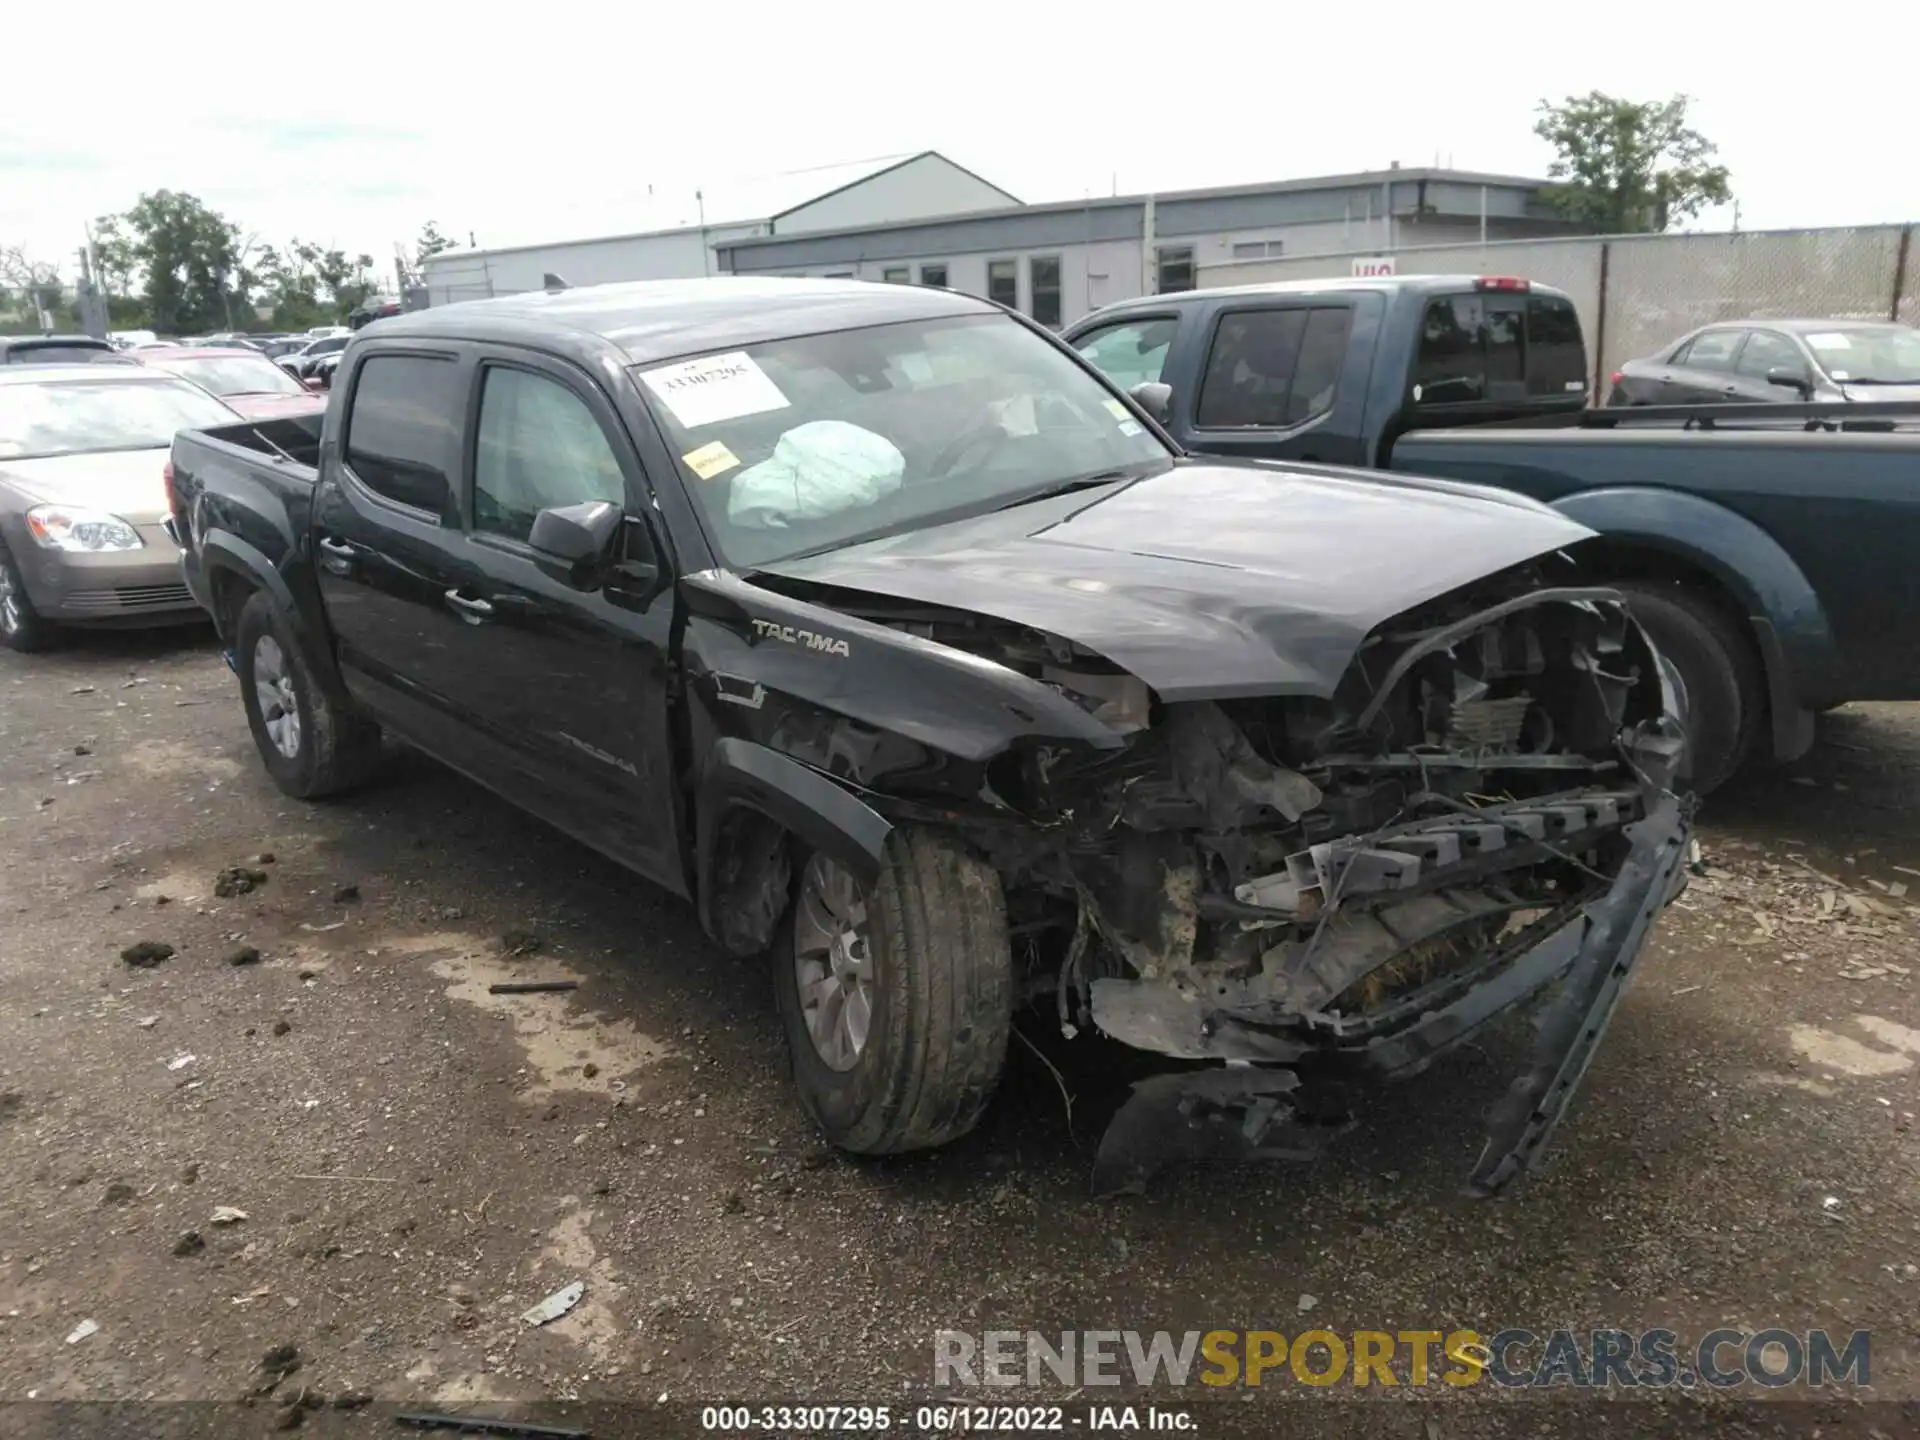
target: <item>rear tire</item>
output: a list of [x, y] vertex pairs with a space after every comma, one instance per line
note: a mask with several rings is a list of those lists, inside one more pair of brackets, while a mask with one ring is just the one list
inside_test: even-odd
[[1765, 703], [1758, 663], [1736, 624], [1710, 601], [1676, 582], [1632, 581], [1614, 585], [1627, 598], [1634, 615], [1654, 644], [1679, 672], [1687, 693], [1689, 754], [1687, 771], [1696, 794], [1709, 794], [1733, 775], [1745, 760], [1764, 713]]
[[379, 727], [342, 709], [317, 681], [311, 664], [290, 627], [267, 595], [256, 592], [242, 605], [235, 634], [236, 665], [249, 725], [267, 770], [282, 791], [297, 798], [316, 799], [348, 789], [364, 780], [377, 765], [380, 753]]
[[[800, 1100], [832, 1144], [857, 1154], [889, 1154], [938, 1147], [972, 1131], [1000, 1080], [1011, 1031], [1013, 974], [1003, 892], [997, 872], [936, 831], [903, 827], [890, 837], [878, 882], [865, 894], [838, 863], [816, 852], [798, 870], [796, 897], [773, 948], [774, 983]], [[850, 1012], [859, 1021], [836, 1035], [834, 1021]], [[840, 900], [815, 903], [837, 884]], [[842, 1010], [832, 1011], [837, 990]]]
[[58, 639], [55, 627], [35, 611], [26, 590], [23, 575], [4, 544], [0, 542], [0, 645], [22, 653], [30, 653], [48, 648]]

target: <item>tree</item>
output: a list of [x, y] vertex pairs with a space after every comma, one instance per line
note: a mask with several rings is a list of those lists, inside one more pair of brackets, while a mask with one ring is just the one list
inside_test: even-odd
[[0, 247], [0, 299], [10, 300], [16, 295], [33, 328], [38, 328], [40, 314], [55, 315], [60, 309], [62, 295], [59, 268], [50, 262], [34, 260], [21, 246]]
[[435, 221], [429, 220], [423, 226], [415, 245], [414, 265], [417, 270], [430, 257], [455, 247], [456, 242], [440, 232]]
[[1595, 91], [1554, 104], [1543, 99], [1538, 105], [1535, 133], [1558, 152], [1548, 174], [1563, 183], [1550, 188], [1544, 197], [1560, 214], [1605, 233], [1656, 233], [1710, 205], [1725, 204], [1731, 197], [1728, 169], [1714, 162], [1717, 148], [1686, 123], [1689, 98], [1679, 94], [1664, 102], [1637, 103]]
[[166, 189], [143, 195], [123, 219], [131, 237], [131, 254], [145, 274], [147, 303], [154, 327], [164, 333], [235, 327], [234, 285], [239, 275], [237, 227], [191, 195]]

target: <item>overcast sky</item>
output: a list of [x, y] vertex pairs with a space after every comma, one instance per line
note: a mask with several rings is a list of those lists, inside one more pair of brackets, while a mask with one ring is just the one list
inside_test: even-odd
[[196, 5], [141, 6], [79, 29], [60, 23], [57, 51], [15, 56], [0, 92], [0, 242], [70, 266], [85, 221], [160, 187], [190, 191], [266, 242], [302, 238], [371, 254], [388, 275], [395, 247], [432, 218], [448, 233], [494, 246], [647, 228], [702, 184], [933, 147], [1027, 201], [1294, 178], [1435, 161], [1483, 171], [1544, 175], [1551, 155], [1530, 131], [1536, 101], [1597, 88], [1639, 100], [1691, 93], [1695, 119], [1731, 169], [1743, 229], [1920, 220], [1919, 114], [1905, 67], [1920, 46], [1920, 5], [1852, 3], [1824, 24], [1814, 12], [1762, 7], [1363, 3], [1302, 6], [1204, 1], [1070, 7], [978, 0], [965, 5], [806, 6], [749, 0], [686, 6], [326, 4], [223, 8], [195, 21]]

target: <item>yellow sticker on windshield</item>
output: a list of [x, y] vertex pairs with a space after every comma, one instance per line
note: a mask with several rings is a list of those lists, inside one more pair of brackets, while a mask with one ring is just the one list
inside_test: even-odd
[[1118, 420], [1127, 421], [1132, 419], [1131, 413], [1121, 401], [1110, 397], [1104, 402], [1105, 406]]
[[738, 466], [740, 461], [723, 442], [716, 440], [684, 454], [682, 458], [689, 468], [701, 479], [708, 480], [715, 478]]

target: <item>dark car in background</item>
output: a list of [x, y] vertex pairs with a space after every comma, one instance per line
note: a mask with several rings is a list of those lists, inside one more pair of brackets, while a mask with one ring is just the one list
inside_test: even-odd
[[1735, 403], [1920, 401], [1920, 330], [1896, 323], [1819, 319], [1766, 319], [1712, 324], [1690, 333], [1650, 358], [1631, 360], [1612, 373], [1609, 406]]
[[112, 342], [83, 335], [33, 335], [29, 336], [0, 336], [0, 365], [89, 363], [102, 355], [112, 356], [118, 353]]

